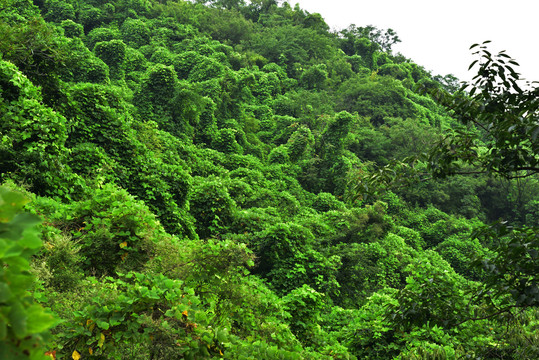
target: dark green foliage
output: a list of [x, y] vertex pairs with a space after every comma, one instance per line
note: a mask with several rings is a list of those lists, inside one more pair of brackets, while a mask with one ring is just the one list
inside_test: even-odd
[[482, 246], [477, 239], [471, 240], [467, 238], [463, 239], [453, 235], [449, 237], [439, 244], [437, 245], [436, 250], [451, 266], [457, 273], [468, 279], [475, 280], [482, 280], [483, 276], [483, 272], [478, 269], [471, 264], [474, 259], [478, 257], [485, 257], [489, 252]]
[[149, 29], [145, 22], [140, 19], [128, 19], [124, 21], [120, 29], [123, 39], [127, 45], [132, 47], [137, 48], [144, 45], [148, 45], [150, 41], [151, 34]]
[[198, 52], [192, 51], [188, 51], [179, 54], [175, 62], [174, 67], [180, 79], [187, 79], [190, 73], [198, 62], [202, 60], [202, 56]]
[[217, 58], [211, 57], [205, 57], [198, 60], [194, 65], [188, 76], [188, 80], [196, 82], [200, 82], [211, 79], [220, 77], [224, 71], [224, 67], [222, 63]]
[[497, 223], [490, 227], [486, 227], [478, 231], [475, 235], [496, 241], [493, 254], [485, 254], [477, 259], [486, 274], [485, 284], [492, 294], [484, 294], [500, 300], [504, 305], [520, 307], [536, 307], [539, 302], [539, 292], [536, 275], [538, 270], [537, 259], [539, 255], [539, 244], [538, 229], [534, 227], [512, 228], [503, 223]]
[[[148, 66], [147, 60], [145, 58], [143, 54], [139, 51], [130, 47], [126, 48], [126, 60], [124, 64], [126, 73], [128, 75], [132, 72], [140, 72], [145, 71]], [[140, 81], [139, 76], [135, 76], [133, 80], [137, 82]], [[136, 73], [139, 74], [141, 73]]]
[[70, 191], [68, 187], [73, 184], [74, 179], [67, 164], [65, 143], [67, 138], [67, 125], [64, 117], [42, 104], [42, 98], [39, 91], [13, 64], [0, 60], [0, 112], [2, 119], [0, 126], [0, 133], [2, 137], [2, 142], [0, 146], [0, 167], [2, 171], [2, 177], [6, 180], [11, 173], [19, 181], [25, 182], [33, 192], [40, 194], [67, 196]]
[[320, 212], [326, 212], [332, 210], [342, 210], [345, 208], [345, 204], [337, 199], [330, 193], [322, 192], [317, 195], [315, 200], [313, 203], [312, 207], [316, 210]]
[[[539, 171], [539, 128], [536, 122], [538, 105], [537, 100], [538, 88], [521, 89], [517, 83], [520, 75], [511, 67], [519, 65], [503, 51], [494, 56], [486, 48], [488, 41], [480, 45], [475, 43], [470, 49], [480, 47], [476, 52], [480, 59], [474, 61], [470, 67], [479, 66], [478, 73], [471, 84], [465, 84], [462, 90], [469, 89], [469, 97], [461, 91], [453, 96], [441, 90], [435, 88], [429, 91], [425, 86], [423, 90], [431, 93], [441, 103], [456, 110], [456, 116], [465, 125], [472, 124], [481, 130], [481, 132], [460, 131], [452, 133], [448, 132], [437, 149], [449, 147], [454, 147], [457, 151], [433, 151], [431, 155], [433, 165], [432, 170], [435, 175], [443, 177], [458, 171], [464, 163], [488, 172], [499, 174], [507, 178], [517, 178], [523, 176], [531, 176]], [[481, 145], [485, 146], [489, 151], [479, 151]]]
[[341, 198], [344, 195], [346, 187], [346, 177], [348, 173], [352, 168], [357, 158], [344, 153], [344, 140], [355, 117], [348, 112], [344, 111], [336, 114], [334, 118], [329, 118], [321, 135], [318, 153], [320, 160], [317, 171], [322, 184], [321, 188], [308, 189], [317, 192], [321, 190], [333, 193]]
[[422, 237], [420, 233], [415, 230], [402, 226], [397, 226], [395, 230], [395, 234], [399, 236], [404, 240], [406, 244], [417, 250], [420, 250], [424, 248], [426, 244]]
[[311, 154], [315, 141], [314, 137], [310, 129], [306, 125], [302, 125], [297, 127], [297, 128], [294, 132], [289, 138], [287, 142], [289, 155], [292, 161], [297, 161], [303, 158], [308, 158]]
[[216, 236], [221, 233], [226, 232], [227, 224], [232, 223], [235, 215], [236, 207], [235, 201], [231, 198], [225, 185], [219, 178], [213, 177], [205, 179], [201, 178], [195, 179], [189, 198], [192, 213], [196, 221], [197, 234], [202, 238], [207, 238], [211, 236]]
[[124, 73], [123, 66], [126, 59], [126, 45], [120, 40], [112, 40], [110, 41], [104, 41], [96, 43], [93, 49], [94, 53], [109, 66], [110, 74], [113, 79], [120, 79], [124, 77]]
[[312, 30], [296, 26], [280, 26], [272, 28], [265, 28], [262, 32], [255, 35], [251, 42], [252, 49], [271, 61], [280, 65], [286, 66], [287, 74], [292, 77], [298, 78], [300, 74], [299, 71], [300, 64], [308, 63], [309, 59], [314, 58], [327, 58], [334, 50], [331, 46], [332, 40], [325, 37]]
[[253, 24], [247, 20], [237, 11], [225, 11], [214, 9], [211, 10], [204, 13], [199, 19], [200, 29], [204, 32], [208, 33], [212, 38], [224, 42], [228, 42], [233, 44], [237, 44], [243, 41], [249, 40], [253, 32]]
[[121, 39], [121, 35], [119, 31], [114, 28], [100, 27], [89, 32], [85, 38], [85, 42], [88, 48], [92, 50], [98, 42], [106, 42], [114, 40], [118, 40]]
[[[68, 113], [70, 118], [77, 121], [76, 125], [69, 137], [68, 145], [84, 142], [91, 142], [102, 147], [109, 152], [114, 152], [118, 155], [118, 150], [114, 150], [115, 147], [127, 146], [121, 140], [128, 135], [120, 131], [126, 129], [129, 119], [125, 116], [119, 116], [118, 112], [122, 110], [125, 105], [117, 92], [110, 88], [103, 85], [81, 83], [70, 88], [70, 107]], [[119, 139], [116, 135], [120, 135]]]
[[89, 51], [79, 39], [73, 39], [68, 44], [68, 48], [71, 53], [71, 57], [66, 60], [66, 65], [70, 66], [64, 69], [63, 80], [75, 82], [102, 83], [108, 83], [110, 74], [109, 66], [101, 59], [95, 56], [95, 54]]
[[386, 65], [382, 65], [378, 71], [378, 75], [387, 76], [403, 81], [404, 80], [412, 80], [412, 79], [411, 75], [408, 69], [404, 66], [403, 66], [396, 64], [384, 64]]
[[[113, 275], [118, 271], [140, 269], [153, 253], [154, 243], [159, 237], [164, 235], [154, 216], [142, 202], [136, 200], [124, 190], [119, 189], [112, 185], [106, 185], [101, 189], [95, 190], [91, 199], [66, 205], [50, 203], [44, 200], [37, 201], [34, 206], [37, 212], [43, 213], [49, 223], [65, 229], [63, 234], [53, 234], [42, 256], [52, 272], [72, 270], [76, 272], [79, 268], [87, 274]], [[57, 287], [63, 290], [68, 290], [69, 283], [58, 283]], [[76, 256], [75, 259], [66, 257], [69, 252]], [[58, 236], [68, 237], [68, 239], [54, 239]], [[78, 257], [81, 262], [73, 262]]]
[[305, 284], [328, 296], [337, 297], [340, 292], [340, 285], [337, 280], [338, 272], [341, 262], [340, 256], [335, 255], [330, 257], [317, 251], [311, 250], [304, 250], [279, 261], [276, 264], [276, 269], [274, 269], [267, 274], [267, 278], [271, 281], [272, 286], [278, 294], [286, 294], [294, 290], [297, 284]]
[[243, 152], [241, 146], [237, 143], [236, 138], [237, 130], [228, 128], [218, 130], [212, 142], [212, 147], [216, 150], [222, 152], [226, 154], [240, 154]]
[[373, 293], [387, 287], [401, 289], [405, 284], [405, 280], [408, 273], [406, 267], [417, 253], [405, 243], [401, 237], [391, 233], [386, 236], [370, 243], [339, 244], [336, 250], [342, 260], [342, 265], [337, 276], [337, 280], [341, 286], [341, 296], [336, 299], [342, 306], [351, 307], [359, 305]]
[[39, 255], [36, 259], [34, 271], [38, 273], [40, 279], [45, 287], [49, 287], [55, 289], [60, 292], [68, 292], [78, 288], [84, 276], [84, 272], [81, 265], [85, 259], [81, 254], [81, 248], [80, 241], [74, 239], [71, 235], [60, 233], [54, 228], [50, 228], [48, 233], [44, 231], [45, 246]]
[[351, 112], [356, 112], [361, 116], [368, 116], [373, 124], [379, 126], [386, 122], [388, 117], [399, 117], [403, 119], [410, 117], [414, 117], [414, 110], [411, 103], [406, 97], [406, 91], [401, 84], [392, 79], [383, 77], [371, 77], [371, 78], [359, 80], [352, 78], [344, 83], [339, 91], [341, 98], [339, 99], [338, 108]]
[[158, 47], [152, 49], [151, 55], [149, 60], [153, 63], [156, 63], [165, 65], [170, 66], [174, 65], [175, 59], [175, 58], [174, 54], [164, 47]]
[[290, 158], [287, 147], [283, 145], [280, 145], [272, 150], [268, 156], [268, 161], [273, 164], [286, 164], [290, 162]]
[[72, 4], [67, 1], [59, 0], [45, 0], [45, 7], [48, 9], [43, 18], [48, 21], [53, 22], [59, 23], [65, 20], [75, 20], [75, 10]]
[[22, 23], [0, 21], [0, 31], [3, 35], [0, 41], [0, 52], [5, 60], [10, 61], [36, 85], [41, 86], [43, 97], [47, 104], [58, 106], [65, 98], [61, 92], [57, 73], [61, 68], [68, 56], [62, 45], [61, 38], [57, 36], [55, 27], [48, 24], [39, 17], [32, 17], [25, 19], [20, 19]]
[[406, 330], [416, 326], [428, 323], [448, 329], [453, 327], [468, 315], [466, 311], [467, 301], [464, 295], [465, 283], [437, 253], [426, 251], [424, 258], [414, 259], [411, 265], [411, 274], [406, 279], [406, 285], [397, 295], [398, 305], [392, 306], [393, 316]]
[[328, 77], [327, 67], [323, 64], [313, 66], [304, 71], [301, 75], [300, 79], [299, 84], [307, 89], [320, 89], [324, 88], [325, 83]]
[[354, 117], [349, 113], [344, 111], [337, 114], [334, 119], [330, 119], [327, 123], [325, 130], [322, 134], [323, 147], [323, 151], [322, 157], [329, 159], [334, 160], [336, 156], [340, 155], [344, 149], [344, 139], [348, 132]]
[[85, 32], [89, 32], [94, 29], [97, 28], [105, 22], [106, 18], [106, 14], [102, 9], [91, 6], [86, 6], [81, 9], [78, 15], [78, 21], [84, 26]]
[[256, 236], [251, 242], [256, 254], [260, 257], [256, 272], [267, 275], [280, 263], [286, 260], [302, 250], [314, 240], [312, 233], [307, 229], [295, 223], [280, 223], [267, 228]]
[[[39, 0], [8, 0], [0, 10], [0, 180], [26, 189], [35, 200], [27, 208], [44, 219], [39, 229], [45, 245], [37, 252], [36, 227], [17, 228], [23, 243], [31, 241], [32, 249], [0, 252], [2, 274], [21, 269], [18, 279], [1, 282], [0, 304], [10, 305], [16, 298], [5, 299], [16, 288], [31, 313], [5, 316], [21, 307], [0, 306], [0, 341], [8, 341], [10, 349], [36, 351], [35, 358], [80, 359], [352, 359], [537, 359], [537, 229], [539, 184], [535, 175], [536, 90], [519, 89], [510, 58], [481, 51], [480, 73], [469, 94], [455, 89], [457, 78], [434, 76], [390, 48], [400, 40], [394, 31], [352, 26], [338, 33], [330, 32], [321, 16], [276, 0], [155, 1], [151, 0]], [[65, 321], [53, 330], [47, 348], [40, 347], [51, 318], [33, 328], [42, 319], [34, 300], [48, 306]], [[484, 220], [503, 218], [519, 226], [500, 225], [477, 232]], [[474, 177], [430, 178], [430, 174], [445, 176], [455, 172], [474, 172]], [[2, 224], [25, 224], [23, 213]], [[20, 324], [25, 315], [30, 332], [23, 334]], [[497, 172], [511, 180], [488, 177]]]
[[363, 47], [366, 42], [372, 42], [375, 49], [381, 49], [390, 53], [392, 45], [401, 42], [401, 41], [396, 33], [393, 29], [381, 30], [372, 25], [368, 25], [364, 27], [358, 27], [353, 24], [346, 29], [341, 31], [342, 38], [341, 39], [341, 48], [349, 55], [358, 54], [362, 56], [366, 55]]
[[84, 31], [83, 26], [69, 19], [67, 20], [63, 20], [60, 25], [64, 30], [64, 32], [65, 36], [73, 38], [78, 37], [78, 38], [82, 38], [84, 34]]
[[370, 359], [391, 358], [399, 355], [400, 340], [395, 336], [396, 332], [391, 323], [387, 317], [387, 306], [396, 304], [395, 296], [396, 290], [392, 289], [387, 289], [382, 292], [374, 293], [364, 305], [347, 316], [347, 324], [341, 331], [343, 339], [351, 353], [355, 355], [360, 359]]
[[312, 344], [316, 329], [315, 325], [320, 319], [320, 314], [324, 309], [323, 294], [319, 293], [307, 285], [303, 285], [303, 286], [293, 290], [283, 298], [285, 306], [292, 316], [291, 329], [305, 344]]
[[171, 67], [161, 65], [157, 65], [148, 69], [146, 77], [143, 81], [141, 88], [141, 97], [147, 97], [146, 102], [154, 102], [163, 105], [167, 103], [174, 95], [177, 78], [175, 73]]

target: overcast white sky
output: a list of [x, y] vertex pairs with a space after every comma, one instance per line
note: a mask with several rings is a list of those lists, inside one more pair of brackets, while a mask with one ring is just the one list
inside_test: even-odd
[[394, 54], [399, 52], [436, 74], [445, 75], [451, 73], [463, 80], [470, 80], [475, 74], [467, 71], [469, 64], [475, 59], [468, 48], [473, 44], [489, 40], [493, 41], [489, 48], [495, 52], [503, 49], [521, 65], [516, 71], [529, 81], [539, 81], [539, 0], [364, 0], [288, 0], [292, 7], [298, 2], [301, 8], [311, 13], [319, 12], [332, 29], [341, 29], [353, 24], [358, 26], [373, 25], [383, 29], [391, 28], [396, 31], [402, 42], [393, 47]]

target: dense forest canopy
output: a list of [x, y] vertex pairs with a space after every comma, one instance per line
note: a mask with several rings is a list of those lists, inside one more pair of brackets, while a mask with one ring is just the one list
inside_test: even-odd
[[432, 74], [391, 47], [400, 40], [394, 30], [355, 25], [332, 32], [321, 16], [279, 0], [156, 1], [152, 0], [0, 0], [0, 359], [539, 359], [539, 290], [537, 286], [539, 239], [539, 91], [533, 86], [520, 86], [515, 62], [506, 53], [490, 54], [487, 43], [472, 46], [479, 60], [470, 68], [478, 73], [473, 82], [460, 86], [455, 76]]

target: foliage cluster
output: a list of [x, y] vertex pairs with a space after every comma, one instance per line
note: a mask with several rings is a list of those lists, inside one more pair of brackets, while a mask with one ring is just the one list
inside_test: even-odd
[[496, 57], [479, 44], [479, 73], [474, 84], [459, 90], [454, 77], [434, 75], [390, 48], [401, 40], [393, 30], [354, 26], [331, 32], [321, 16], [274, 0], [149, 1], [5, 0], [0, 8], [0, 181], [8, 186], [0, 189], [0, 357], [42, 359], [447, 359], [462, 358], [519, 359], [539, 357], [537, 265], [539, 217], [537, 90], [520, 89], [513, 62], [503, 53]]

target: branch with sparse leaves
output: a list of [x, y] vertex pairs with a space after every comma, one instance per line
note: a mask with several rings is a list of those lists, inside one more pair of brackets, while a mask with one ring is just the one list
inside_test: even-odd
[[465, 126], [466, 130], [449, 132], [430, 155], [430, 163], [435, 176], [445, 176], [455, 174], [462, 164], [467, 164], [489, 173], [499, 175], [509, 179], [531, 176], [539, 173], [539, 89], [532, 83], [520, 87], [521, 77], [513, 68], [519, 64], [503, 51], [493, 56], [486, 48], [487, 41], [482, 44], [474, 44], [470, 49], [478, 49], [475, 53], [479, 58], [470, 65], [470, 69], [478, 68], [472, 83], [465, 83], [457, 93], [451, 95], [442, 89], [423, 84], [419, 84], [419, 91], [429, 94], [441, 104], [453, 111], [455, 117]]

